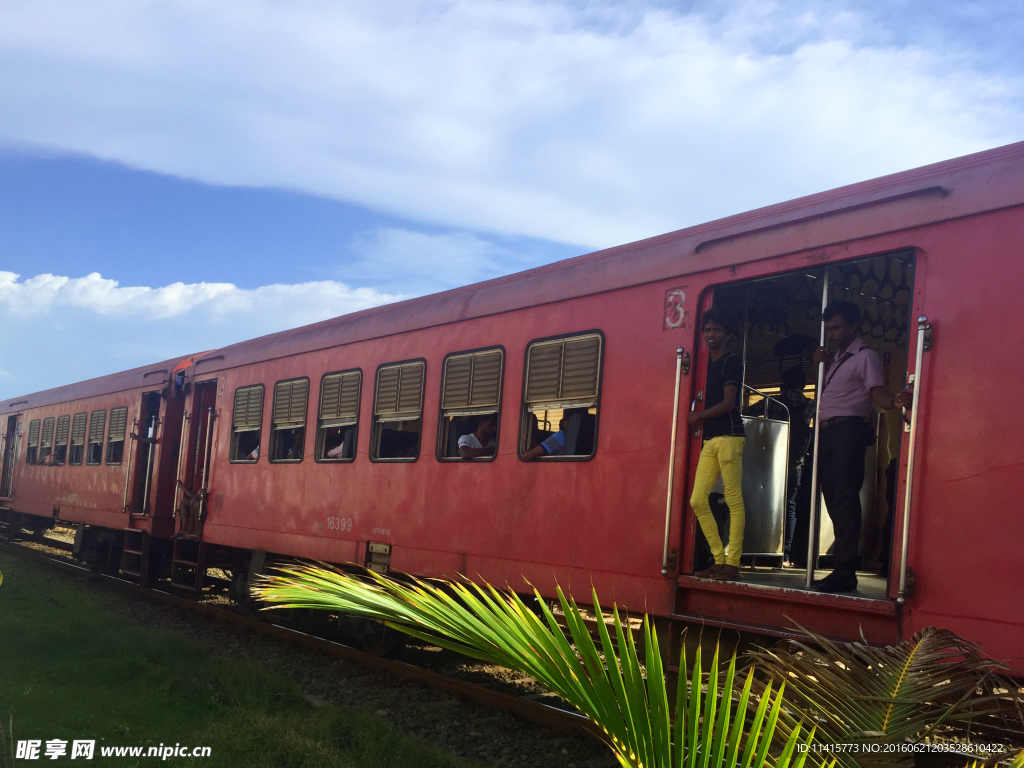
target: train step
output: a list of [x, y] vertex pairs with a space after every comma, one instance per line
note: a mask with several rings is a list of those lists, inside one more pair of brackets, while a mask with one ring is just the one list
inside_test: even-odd
[[177, 589], [188, 589], [198, 596], [201, 592], [207, 580], [206, 565], [207, 544], [198, 539], [179, 537], [174, 540], [170, 584]]
[[149, 556], [149, 534], [145, 531], [134, 529], [125, 529], [124, 534], [124, 541], [122, 551], [121, 574], [127, 576], [137, 578], [142, 584], [148, 580]]

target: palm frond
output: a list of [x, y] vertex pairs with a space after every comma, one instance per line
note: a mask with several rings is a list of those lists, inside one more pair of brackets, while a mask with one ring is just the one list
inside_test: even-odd
[[[816, 720], [822, 740], [837, 743], [884, 744], [925, 737], [941, 725], [975, 718], [998, 710], [1008, 697], [996, 693], [1000, 686], [1016, 690], [1004, 677], [1007, 668], [985, 657], [978, 646], [949, 631], [927, 628], [897, 646], [873, 647], [863, 643], [838, 644], [801, 628], [811, 642], [789, 641], [785, 646], [748, 653], [753, 662], [773, 676], [787, 681], [787, 697], [799, 712]], [[878, 757], [871, 762], [900, 762], [899, 753], [868, 752]], [[864, 764], [863, 751], [860, 758], [839, 755], [840, 764]], [[783, 718], [783, 733], [795, 725], [797, 718], [791, 714]]]
[[685, 646], [681, 654], [674, 710], [670, 705], [657, 635], [645, 615], [642, 630], [646, 670], [641, 666], [637, 645], [614, 605], [611, 610], [611, 632], [595, 592], [591, 592], [600, 646], [594, 640], [574, 599], [556, 590], [572, 643], [538, 593], [539, 616], [516, 593], [467, 582], [397, 580], [369, 572], [357, 575], [331, 566], [298, 564], [280, 568], [277, 574], [261, 577], [255, 590], [257, 598], [277, 608], [312, 608], [353, 614], [380, 621], [396, 630], [477, 659], [525, 672], [559, 695], [600, 727], [622, 766], [636, 768], [759, 768], [766, 766], [802, 768], [809, 754], [815, 730], [806, 733], [798, 721], [790, 722], [780, 743], [775, 741], [784, 706], [785, 684], [762, 686], [759, 696], [754, 695], [755, 670], [747, 669], [741, 692], [736, 693], [736, 659], [733, 655], [720, 682], [717, 648], [709, 674], [704, 676], [699, 647], [688, 679]]

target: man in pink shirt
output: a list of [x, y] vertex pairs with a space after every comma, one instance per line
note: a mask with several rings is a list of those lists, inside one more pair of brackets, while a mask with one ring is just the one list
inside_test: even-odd
[[856, 571], [862, 512], [859, 495], [864, 478], [866, 449], [875, 440], [868, 421], [874, 404], [886, 410], [900, 405], [907, 406], [902, 394], [897, 398], [884, 385], [881, 360], [877, 352], [863, 345], [859, 337], [861, 311], [857, 305], [844, 301], [833, 301], [823, 311], [825, 335], [832, 352], [819, 347], [814, 354], [814, 362], [826, 364], [819, 411], [820, 427], [818, 462], [821, 488], [834, 529], [833, 573], [812, 585], [819, 592], [848, 592], [857, 590]]

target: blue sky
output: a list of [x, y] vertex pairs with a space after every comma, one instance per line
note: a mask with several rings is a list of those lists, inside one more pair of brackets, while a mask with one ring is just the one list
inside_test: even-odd
[[0, 319], [0, 397], [12, 396], [286, 328], [401, 298], [450, 288], [837, 186], [1024, 139], [1024, 14], [1019, 3], [672, 2], [630, 3], [515, 0], [336, 2], [96, 2], [0, 0]]

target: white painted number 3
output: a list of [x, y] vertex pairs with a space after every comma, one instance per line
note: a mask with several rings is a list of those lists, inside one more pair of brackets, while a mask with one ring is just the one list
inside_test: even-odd
[[327, 520], [327, 528], [330, 530], [336, 530], [345, 532], [349, 532], [352, 530], [353, 522], [352, 518], [330, 517]]
[[685, 314], [683, 307], [685, 300], [685, 293], [682, 288], [677, 288], [666, 291], [665, 300], [665, 304], [664, 329], [671, 329], [678, 328], [683, 325]]

